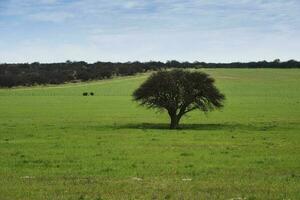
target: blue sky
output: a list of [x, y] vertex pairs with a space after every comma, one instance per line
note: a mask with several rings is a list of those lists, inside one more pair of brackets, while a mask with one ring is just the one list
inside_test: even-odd
[[277, 58], [284, 60], [294, 59], [300, 60], [300, 0], [0, 0], [0, 63], [9, 62], [58, 62], [67, 60], [92, 62], [99, 61], [142, 61], [157, 60], [164, 61], [169, 60], [219, 62], [270, 60]]

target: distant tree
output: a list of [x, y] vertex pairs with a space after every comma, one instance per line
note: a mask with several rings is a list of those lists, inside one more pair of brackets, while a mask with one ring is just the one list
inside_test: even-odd
[[167, 67], [170, 68], [179, 68], [181, 65], [181, 63], [175, 60], [170, 60], [172, 61], [167, 61], [166, 64]]
[[271, 62], [263, 61], [243, 63], [239, 62], [227, 63], [217, 63], [193, 62], [194, 63], [186, 62], [179, 62], [175, 60], [172, 60], [165, 63], [157, 61], [141, 62], [136, 61], [123, 63], [119, 62], [115, 63], [111, 62], [105, 62], [87, 63], [83, 61], [68, 61], [61, 63], [41, 63], [37, 62], [31, 63], [24, 63], [0, 64], [0, 87], [29, 86], [39, 84], [60, 84], [68, 82], [74, 82], [107, 79], [115, 76], [136, 75], [134, 74], [150, 71], [157, 71], [176, 68], [177, 69], [196, 68], [300, 68], [300, 62], [295, 60], [291, 60], [283, 62], [278, 59]]
[[280, 59], [276, 59], [272, 62], [276, 63], [280, 63], [281, 62]]
[[133, 94], [134, 100], [140, 102], [140, 104], [149, 108], [166, 109], [171, 119], [170, 129], [177, 129], [182, 116], [191, 111], [198, 109], [205, 112], [211, 111], [215, 109], [223, 107], [223, 101], [225, 97], [214, 85], [214, 79], [209, 76], [208, 74], [200, 72], [195, 72], [179, 70], [174, 70], [170, 71], [162, 71], [152, 74]]

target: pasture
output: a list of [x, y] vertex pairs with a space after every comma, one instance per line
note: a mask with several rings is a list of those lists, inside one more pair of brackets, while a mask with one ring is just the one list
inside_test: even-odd
[[[174, 131], [168, 130], [169, 118], [165, 112], [157, 112], [140, 107], [132, 100], [131, 93], [147, 78], [148, 74], [87, 83], [78, 83], [55, 86], [37, 86], [28, 88], [0, 89], [0, 200], [25, 199], [146, 199], [300, 199], [300, 70], [294, 69], [203, 69], [216, 79], [217, 86], [227, 97], [224, 109], [206, 115], [198, 111], [193, 112], [182, 120], [182, 129]], [[94, 92], [95, 96], [82, 96], [82, 92]]]

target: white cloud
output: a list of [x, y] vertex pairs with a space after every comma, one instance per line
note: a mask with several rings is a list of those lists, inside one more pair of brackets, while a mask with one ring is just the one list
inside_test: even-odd
[[[282, 60], [290, 58], [300, 59], [296, 52], [300, 52], [300, 47], [295, 44], [300, 43], [300, 2], [296, 0], [196, 0], [155, 0], [151, 1], [145, 0], [49, 0], [10, 0], [1, 6], [4, 11], [1, 15], [10, 20], [0, 22], [7, 31], [1, 33], [1, 37], [8, 41], [14, 41], [32, 40], [38, 35], [41, 41], [31, 43], [31, 48], [7, 42], [6, 46], [11, 46], [8, 54], [0, 53], [4, 60], [56, 60], [85, 60], [89, 61], [104, 60], [161, 60], [175, 59], [184, 60], [229, 61], [267, 59], [281, 58]], [[3, 49], [7, 49], [2, 42]]]
[[38, 12], [40, 13], [36, 13], [28, 15], [27, 18], [36, 21], [54, 22], [63, 22], [74, 17], [74, 15], [70, 13], [66, 12]]
[[54, 4], [58, 2], [58, 0], [41, 0], [39, 1], [43, 4]]

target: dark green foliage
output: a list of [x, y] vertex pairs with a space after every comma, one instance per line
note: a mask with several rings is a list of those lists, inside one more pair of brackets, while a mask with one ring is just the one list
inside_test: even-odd
[[150, 108], [166, 109], [171, 119], [170, 129], [176, 129], [182, 116], [191, 111], [198, 109], [205, 112], [211, 111], [215, 109], [223, 107], [222, 103], [225, 97], [214, 85], [214, 79], [209, 76], [208, 74], [200, 72], [194, 72], [179, 70], [174, 70], [170, 71], [162, 71], [155, 73], [146, 80], [133, 94], [134, 100], [140, 102], [140, 104]]
[[105, 62], [98, 62], [91, 64], [82, 61], [80, 62], [74, 62], [68, 61], [64, 63], [58, 63], [42, 64], [37, 62], [29, 64], [28, 63], [20, 64], [0, 64], [0, 87], [29, 86], [39, 84], [61, 84], [67, 82], [72, 82], [107, 79], [116, 76], [134, 75], [137, 73], [145, 72], [151, 70], [160, 70], [170, 68], [196, 68], [194, 69], [201, 68], [300, 68], [300, 62], [293, 60], [282, 62], [278, 59], [277, 59], [272, 62], [263, 61], [257, 62], [241, 63], [237, 62], [233, 63], [215, 63], [195, 62], [191, 63], [189, 62], [167, 61], [166, 63], [153, 61], [143, 63], [138, 61], [134, 62], [119, 63]]

